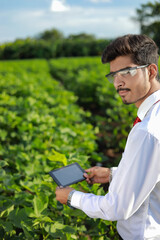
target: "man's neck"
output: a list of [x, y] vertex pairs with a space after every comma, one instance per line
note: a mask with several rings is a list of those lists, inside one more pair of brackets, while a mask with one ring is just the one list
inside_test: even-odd
[[159, 90], [160, 90], [160, 82], [156, 80], [156, 82], [154, 82], [154, 86], [153, 84], [150, 90], [143, 101], [141, 102], [139, 102], [135, 103], [135, 105], [138, 109], [140, 106], [145, 100], [146, 99], [155, 92]]

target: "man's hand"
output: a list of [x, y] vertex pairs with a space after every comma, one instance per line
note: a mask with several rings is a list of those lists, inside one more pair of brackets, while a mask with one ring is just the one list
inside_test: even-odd
[[[88, 172], [84, 174], [85, 179], [86, 177], [86, 181], [90, 184], [99, 183], [108, 183], [109, 181], [110, 173], [110, 169], [108, 168], [100, 167], [97, 166], [90, 168], [84, 171]], [[90, 173], [88, 174], [87, 173]]]
[[67, 204], [67, 201], [69, 193], [73, 190], [75, 189], [68, 187], [63, 188], [61, 187], [57, 187], [56, 190], [55, 194], [56, 192], [56, 200], [63, 204]]

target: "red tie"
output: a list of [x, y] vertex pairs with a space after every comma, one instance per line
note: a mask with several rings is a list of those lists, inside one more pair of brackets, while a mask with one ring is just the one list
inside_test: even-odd
[[141, 119], [137, 116], [133, 124], [134, 127], [138, 122], [141, 122]]

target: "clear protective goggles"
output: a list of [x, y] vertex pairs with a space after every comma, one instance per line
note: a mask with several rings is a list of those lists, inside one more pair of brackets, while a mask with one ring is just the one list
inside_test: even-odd
[[145, 64], [147, 65], [143, 65], [134, 67], [130, 67], [124, 68], [114, 72], [111, 72], [108, 74], [106, 76], [110, 83], [114, 83], [114, 80], [117, 75], [119, 75], [124, 78], [124, 77], [128, 75], [128, 74], [133, 77], [134, 76], [135, 76], [137, 72], [137, 68], [138, 69], [144, 68], [149, 66], [151, 64]]

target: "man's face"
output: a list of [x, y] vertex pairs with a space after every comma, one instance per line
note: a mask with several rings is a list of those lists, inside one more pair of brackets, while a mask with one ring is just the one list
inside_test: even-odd
[[[135, 73], [133, 76], [130, 74], [122, 75], [119, 73], [117, 73], [114, 79], [114, 85], [117, 91], [121, 97], [123, 102], [123, 103], [128, 104], [135, 103], [135, 104], [138, 108], [142, 102], [150, 95], [151, 85], [149, 78], [147, 67], [146, 68], [140, 69], [136, 69]], [[118, 57], [114, 60], [110, 62], [110, 71], [113, 72], [118, 71], [118, 70], [130, 67], [136, 67], [137, 65], [133, 63], [130, 57], [131, 56], [122, 56]]]

